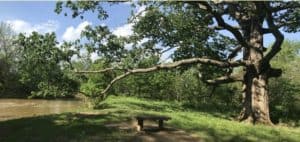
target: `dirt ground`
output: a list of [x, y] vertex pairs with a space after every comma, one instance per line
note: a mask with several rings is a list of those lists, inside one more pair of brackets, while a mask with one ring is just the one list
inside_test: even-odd
[[182, 130], [180, 130], [166, 126], [165, 126], [163, 130], [159, 130], [158, 128], [158, 124], [155, 122], [149, 121], [145, 121], [144, 124], [144, 129], [141, 131], [138, 130], [138, 126], [136, 121], [134, 120], [129, 121], [131, 122], [125, 122], [114, 124], [106, 124], [106, 127], [111, 128], [118, 129], [121, 131], [128, 132], [131, 134], [123, 141], [134, 142], [201, 142], [201, 138], [192, 135]]

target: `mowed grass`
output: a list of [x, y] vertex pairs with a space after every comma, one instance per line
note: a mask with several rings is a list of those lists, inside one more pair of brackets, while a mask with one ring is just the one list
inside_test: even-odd
[[99, 110], [86, 110], [83, 112], [77, 112], [60, 114], [26, 118], [12, 120], [0, 122], [0, 142], [23, 141], [39, 141], [48, 142], [70, 141], [79, 142], [100, 141], [130, 141], [130, 137], [136, 135], [136, 130], [123, 130], [112, 127], [107, 127], [108, 124], [126, 123], [134, 120], [134, 116], [142, 114], [151, 114], [164, 115], [172, 117], [171, 121], [166, 122], [167, 127], [172, 127], [177, 129], [181, 129], [193, 135], [196, 135], [202, 141], [275, 141], [300, 141], [300, 128], [291, 128], [280, 126], [271, 126], [255, 125], [240, 123], [233, 120], [226, 119], [222, 114], [205, 112], [201, 112], [194, 110], [183, 108], [179, 103], [169, 102], [155, 101], [130, 97], [111, 96], [101, 104]]

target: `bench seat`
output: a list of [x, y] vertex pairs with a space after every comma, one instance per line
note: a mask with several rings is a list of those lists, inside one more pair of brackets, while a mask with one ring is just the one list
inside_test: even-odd
[[139, 127], [140, 127], [140, 130], [143, 130], [143, 124], [144, 120], [158, 121], [158, 125], [159, 129], [163, 129], [163, 121], [167, 121], [171, 119], [171, 117], [165, 116], [149, 115], [143, 115], [139, 116], [134, 117], [137, 119]]

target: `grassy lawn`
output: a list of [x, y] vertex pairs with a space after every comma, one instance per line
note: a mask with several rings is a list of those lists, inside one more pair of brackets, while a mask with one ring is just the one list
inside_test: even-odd
[[200, 138], [203, 141], [287, 141], [300, 141], [300, 128], [291, 128], [280, 126], [268, 126], [244, 124], [223, 118], [221, 114], [202, 112], [187, 109], [183, 109], [180, 104], [156, 101], [145, 100], [129, 97], [119, 97], [111, 96], [102, 104], [100, 110], [88, 110], [77, 112], [60, 114], [18, 119], [0, 122], [0, 142], [23, 141], [39, 141], [48, 142], [72, 141], [76, 142], [95, 141], [129, 141], [132, 136], [136, 135], [136, 131], [132, 129], [120, 129], [116, 127], [110, 127], [109, 124], [114, 124], [134, 121], [133, 117], [139, 114], [160, 114], [172, 117], [172, 119], [166, 123], [168, 127], [172, 127], [177, 129], [181, 129]]

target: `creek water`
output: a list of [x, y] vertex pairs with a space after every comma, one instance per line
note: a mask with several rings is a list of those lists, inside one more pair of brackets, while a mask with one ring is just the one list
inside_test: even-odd
[[55, 114], [59, 113], [75, 111], [79, 109], [83, 106], [83, 102], [78, 100], [46, 100], [26, 99], [0, 99], [0, 121], [18, 118], [36, 116], [40, 115]]

